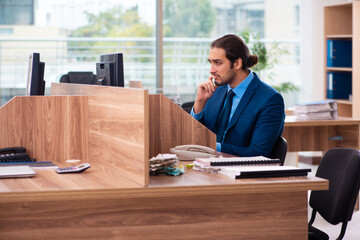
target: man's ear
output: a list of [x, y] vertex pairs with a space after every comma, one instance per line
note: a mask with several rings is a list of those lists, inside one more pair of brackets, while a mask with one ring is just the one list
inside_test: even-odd
[[239, 58], [233, 63], [233, 67], [237, 70], [240, 70], [242, 67], [242, 60], [243, 59]]

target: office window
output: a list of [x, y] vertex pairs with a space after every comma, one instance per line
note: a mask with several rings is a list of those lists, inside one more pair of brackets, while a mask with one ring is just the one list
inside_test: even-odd
[[13, 28], [0, 28], [0, 35], [9, 35], [14, 33], [14, 32]]
[[[27, 25], [16, 23], [10, 27], [0, 25], [0, 83], [2, 104], [15, 95], [23, 95], [25, 91], [28, 57], [31, 52], [39, 52], [45, 65], [46, 94], [52, 82], [58, 82], [62, 74], [72, 71], [96, 71], [95, 63], [99, 60], [100, 53], [124, 52], [125, 81], [141, 80], [146, 88], [156, 88], [156, 2], [161, 0], [139, 0], [135, 1], [117, 0], [39, 0], [35, 1], [25, 0], [10, 1], [0, 0], [2, 13], [4, 6], [20, 16], [27, 8], [28, 14], [33, 13], [33, 24]], [[209, 77], [209, 65], [207, 61], [210, 43], [216, 38], [229, 33], [239, 34], [245, 29], [249, 29], [270, 47], [272, 42], [280, 42], [282, 47], [288, 49], [289, 53], [281, 57], [275, 67], [265, 72], [262, 79], [272, 85], [290, 80], [300, 85], [299, 42], [299, 31], [294, 32], [294, 26], [298, 26], [298, 19], [295, 15], [300, 9], [300, 0], [263, 0], [163, 0], [163, 88], [174, 89], [180, 94], [182, 102], [194, 100], [197, 85]], [[15, 5], [24, 7], [15, 9]], [[272, 76], [271, 80], [266, 76]], [[0, 19], [4, 19], [2, 14]], [[13, 40], [9, 41], [10, 36]]]
[[0, 0], [0, 25], [30, 25], [34, 24], [34, 1], [36, 0]]
[[[164, 87], [179, 89], [183, 103], [195, 99], [196, 86], [202, 81], [206, 81], [209, 75], [208, 53], [211, 41], [223, 35], [231, 33], [239, 35], [246, 29], [259, 37], [259, 41], [265, 44], [269, 51], [276, 42], [279, 51], [286, 49], [287, 53], [275, 57], [269, 56], [275, 61], [279, 61], [272, 66], [260, 72], [261, 79], [270, 84], [276, 86], [290, 80], [296, 85], [300, 84], [299, 42], [300, 36], [298, 31], [294, 33], [293, 28], [298, 23], [294, 23], [294, 12], [295, 6], [299, 6], [299, 0], [284, 1], [278, 0], [258, 0], [254, 1], [246, 0], [164, 0], [164, 50], [163, 83]], [[296, 93], [285, 97], [285, 102], [291, 105], [296, 101]], [[249, 45], [250, 49], [254, 41], [250, 41]], [[206, 26], [205, 30], [201, 27]]]
[[[126, 81], [133, 80], [142, 80], [145, 84], [154, 86], [155, 82], [155, 0], [140, 0], [136, 1], [118, 0], [37, 0], [33, 10], [34, 14], [34, 25], [12, 24], [12, 33], [8, 31], [9, 27], [0, 25], [0, 74], [1, 104], [3, 104], [14, 96], [24, 95], [28, 64], [28, 56], [33, 52], [39, 52], [41, 60], [45, 62], [45, 68], [46, 94], [48, 94], [52, 82], [59, 82], [62, 75], [70, 71], [91, 71], [96, 74], [96, 62], [100, 62], [100, 54], [123, 52], [124, 56], [125, 77]], [[11, 1], [12, 4], [24, 5], [27, 1]], [[16, 13], [20, 14], [22, 12], [17, 8]]]

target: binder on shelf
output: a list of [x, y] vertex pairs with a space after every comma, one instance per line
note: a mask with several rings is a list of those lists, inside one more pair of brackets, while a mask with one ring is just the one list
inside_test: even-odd
[[280, 177], [300, 177], [307, 176], [311, 169], [307, 169], [299, 168], [291, 166], [233, 166], [229, 167], [222, 167], [219, 173], [226, 176], [237, 179], [250, 178], [259, 178]]
[[350, 72], [327, 72], [327, 98], [330, 99], [346, 99], [348, 100], [350, 95], [352, 94], [352, 73]]
[[327, 42], [327, 67], [352, 67], [352, 40], [348, 39], [328, 39]]
[[256, 156], [252, 157], [227, 157], [217, 158], [213, 157], [207, 158], [197, 158], [195, 159], [195, 163], [201, 164], [205, 166], [223, 166], [236, 165], [266, 165], [270, 164], [271, 165], [280, 165], [281, 162], [280, 159], [273, 159], [261, 156]]

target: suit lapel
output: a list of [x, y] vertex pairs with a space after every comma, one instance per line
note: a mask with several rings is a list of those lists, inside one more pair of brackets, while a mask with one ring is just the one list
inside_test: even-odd
[[216, 93], [215, 91], [216, 97], [215, 95], [211, 98], [215, 101], [211, 104], [210, 103], [211, 108], [209, 111], [209, 119], [211, 119], [209, 127], [210, 131], [214, 129], [217, 122], [218, 117], [222, 109], [227, 91], [227, 85], [226, 85], [217, 89]]
[[249, 85], [240, 101], [240, 102], [235, 111], [234, 114], [229, 123], [226, 131], [234, 125], [238, 120], [240, 116], [251, 99], [256, 92], [256, 90], [258, 87], [260, 83], [260, 81], [254, 72], [254, 77]]

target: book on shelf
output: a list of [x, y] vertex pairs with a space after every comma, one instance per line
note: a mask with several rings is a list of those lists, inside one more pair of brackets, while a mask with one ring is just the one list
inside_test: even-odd
[[350, 72], [334, 72], [330, 71], [328, 72], [327, 73], [327, 98], [330, 99], [346, 99], [348, 100], [350, 95], [352, 94], [352, 73]]
[[274, 166], [268, 165], [270, 166], [231, 166], [221, 167], [219, 173], [228, 177], [236, 179], [253, 178], [259, 178], [280, 177], [298, 177], [307, 176], [311, 169], [299, 168], [291, 166]]
[[327, 42], [327, 67], [352, 67], [352, 40], [348, 39], [328, 39]]
[[273, 159], [262, 156], [255, 156], [251, 157], [225, 157], [217, 158], [213, 157], [207, 158], [196, 158], [195, 160], [195, 164], [198, 164], [206, 166], [219, 166], [240, 165], [264, 165], [269, 164], [274, 165], [278, 165], [281, 163], [280, 159]]

